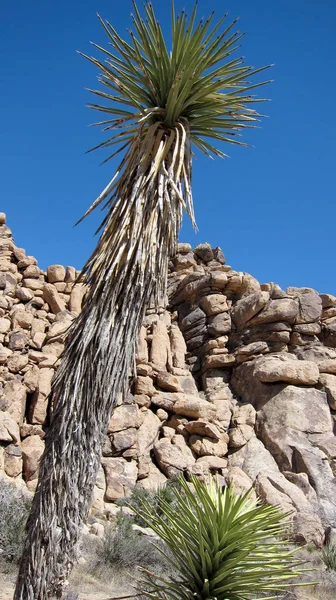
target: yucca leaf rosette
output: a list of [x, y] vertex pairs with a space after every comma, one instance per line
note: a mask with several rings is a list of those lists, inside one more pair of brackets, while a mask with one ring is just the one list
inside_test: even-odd
[[173, 505], [161, 500], [159, 514], [144, 504], [138, 513], [165, 544], [166, 551], [158, 547], [172, 568], [172, 575], [167, 579], [142, 568], [142, 577], [137, 587], [140, 594], [153, 600], [269, 600], [276, 598], [276, 592], [286, 591], [304, 571], [301, 561], [295, 558], [296, 548], [290, 547], [287, 540], [289, 530], [288, 515], [283, 514], [278, 507], [262, 504], [252, 497], [252, 491], [237, 495], [232, 487], [222, 488], [212, 479], [205, 485], [192, 476], [190, 484], [180, 477], [180, 489], [172, 488], [175, 498]]
[[[169, 233], [168, 255], [174, 253], [181, 223], [181, 214], [183, 207], [196, 227], [192, 197], [192, 156], [197, 149], [209, 156], [226, 157], [221, 148], [223, 142], [242, 145], [248, 145], [240, 139], [243, 129], [253, 128], [260, 115], [252, 106], [265, 100], [253, 95], [254, 90], [270, 81], [251, 82], [254, 76], [268, 68], [267, 66], [256, 69], [245, 65], [242, 57], [232, 57], [239, 48], [242, 34], [234, 30], [236, 20], [227, 24], [227, 14], [213, 25], [214, 13], [196, 24], [196, 4], [189, 19], [184, 10], [176, 17], [172, 2], [171, 29], [171, 49], [168, 48], [151, 3], [144, 5], [145, 20], [141, 16], [137, 6], [133, 1], [134, 11], [132, 17], [134, 29], [129, 31], [129, 40], [122, 39], [110, 22], [99, 19], [109, 41], [109, 49], [93, 44], [104, 56], [103, 60], [83, 55], [100, 70], [98, 79], [103, 89], [90, 89], [104, 104], [91, 103], [89, 107], [108, 116], [95, 124], [103, 128], [107, 138], [92, 149], [103, 148], [110, 151], [104, 162], [122, 152], [123, 158], [111, 181], [84, 216], [105, 200], [109, 208], [126, 198], [131, 202], [134, 194], [163, 214]], [[161, 262], [160, 284], [164, 287], [166, 271]], [[110, 238], [110, 229], [105, 237]], [[103, 224], [108, 224], [108, 216]]]

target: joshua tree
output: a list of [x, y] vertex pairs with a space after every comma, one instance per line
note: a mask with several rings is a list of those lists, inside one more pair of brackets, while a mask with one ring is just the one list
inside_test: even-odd
[[73, 561], [73, 552], [80, 528], [87, 515], [101, 455], [102, 442], [116, 401], [127, 387], [140, 325], [149, 301], [157, 306], [165, 295], [168, 260], [175, 252], [184, 207], [195, 225], [191, 189], [191, 168], [193, 148], [214, 156], [225, 157], [217, 142], [242, 143], [237, 138], [241, 129], [252, 127], [259, 114], [250, 107], [258, 100], [250, 95], [251, 90], [265, 83], [249, 84], [249, 78], [267, 67], [255, 70], [243, 64], [242, 58], [231, 58], [242, 35], [233, 32], [234, 22], [218, 33], [225, 22], [225, 16], [213, 27], [212, 16], [195, 26], [196, 6], [188, 20], [184, 11], [178, 16], [172, 11], [172, 40], [170, 53], [150, 3], [145, 6], [146, 20], [142, 19], [134, 3], [133, 26], [128, 42], [122, 39], [110, 23], [100, 20], [112, 46], [109, 51], [93, 44], [105, 57], [104, 62], [86, 56], [100, 71], [99, 80], [105, 91], [90, 90], [105, 101], [106, 105], [90, 104], [91, 108], [107, 114], [108, 118], [96, 124], [112, 135], [96, 147], [116, 149], [106, 160], [118, 153], [123, 153], [121, 162], [110, 182], [84, 216], [105, 201], [106, 215], [100, 227], [101, 234], [96, 248], [83, 269], [88, 289], [82, 312], [71, 327], [60, 367], [53, 382], [51, 397], [53, 410], [40, 470], [39, 481], [28, 526], [28, 533], [15, 594], [15, 600], [41, 600], [60, 595]]

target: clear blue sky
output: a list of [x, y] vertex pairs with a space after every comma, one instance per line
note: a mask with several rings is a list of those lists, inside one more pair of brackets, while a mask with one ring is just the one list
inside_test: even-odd
[[[335, 268], [335, 189], [336, 7], [336, 0], [200, 0], [198, 14], [207, 16], [214, 9], [218, 17], [228, 10], [230, 18], [240, 17], [239, 29], [246, 32], [242, 50], [248, 64], [255, 66], [276, 63], [270, 76], [276, 80], [263, 91], [273, 100], [261, 108], [270, 116], [262, 122], [262, 129], [253, 132], [246, 138], [255, 148], [226, 148], [231, 158], [227, 160], [198, 159], [194, 164], [193, 190], [199, 233], [195, 236], [185, 218], [180, 239], [195, 245], [204, 241], [221, 246], [233, 268], [251, 273], [261, 282], [274, 281], [285, 287], [289, 285], [314, 287], [321, 292], [336, 293]], [[102, 139], [97, 128], [87, 128], [97, 115], [84, 106], [91, 98], [84, 88], [95, 86], [96, 70], [75, 51], [92, 52], [89, 40], [104, 44], [105, 39], [95, 12], [110, 20], [122, 35], [130, 24], [131, 0], [116, 1], [98, 0], [16, 0], [2, 3], [0, 25], [1, 89], [1, 145], [0, 210], [5, 211], [18, 245], [37, 257], [42, 268], [53, 263], [73, 264], [79, 269], [94, 247], [93, 233], [100, 218], [98, 214], [73, 230], [73, 225], [110, 179], [116, 163], [99, 166], [105, 155], [98, 152], [86, 155], [85, 151]], [[168, 0], [152, 0], [161, 24], [168, 23], [171, 5]], [[176, 9], [186, 8], [190, 12], [192, 0], [176, 0]]]

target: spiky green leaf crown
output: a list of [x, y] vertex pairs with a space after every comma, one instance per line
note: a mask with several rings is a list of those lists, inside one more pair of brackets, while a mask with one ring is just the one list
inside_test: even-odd
[[[218, 146], [219, 141], [247, 145], [236, 139], [242, 129], [254, 127], [260, 115], [250, 106], [263, 100], [250, 95], [251, 90], [269, 82], [267, 81], [251, 84], [248, 79], [269, 67], [255, 69], [243, 65], [243, 59], [230, 57], [238, 48], [242, 34], [232, 32], [235, 21], [218, 33], [226, 18], [222, 17], [215, 26], [211, 27], [213, 15], [195, 25], [197, 4], [193, 9], [189, 22], [184, 11], [176, 17], [172, 0], [172, 30], [171, 51], [168, 52], [162, 31], [150, 3], [145, 4], [146, 20], [142, 19], [135, 2], [133, 20], [135, 32], [129, 31], [130, 42], [123, 40], [109, 22], [100, 21], [110, 41], [111, 51], [92, 44], [106, 56], [103, 62], [85, 55], [100, 71], [99, 80], [106, 90], [88, 90], [107, 101], [106, 105], [90, 104], [92, 109], [108, 114], [109, 118], [94, 124], [102, 126], [104, 132], [113, 132], [111, 136], [93, 148], [117, 148], [102, 162], [106, 162], [124, 150], [122, 160], [113, 178], [85, 214], [83, 218], [104, 201], [111, 208], [116, 201], [132, 196], [133, 192], [146, 199], [153, 193], [158, 203], [163, 206], [167, 199], [177, 197], [179, 203], [178, 214], [184, 208], [190, 217], [195, 228], [191, 183], [193, 145], [209, 156], [226, 156]], [[175, 237], [177, 239], [181, 217], [174, 219]]]
[[96, 147], [108, 147], [119, 143], [118, 152], [131, 142], [140, 126], [156, 124], [167, 131], [173, 130], [177, 123], [181, 123], [187, 129], [192, 143], [207, 154], [212, 153], [218, 156], [226, 155], [208, 139], [240, 144], [235, 138], [240, 130], [251, 126], [260, 115], [250, 107], [253, 103], [263, 101], [250, 95], [251, 90], [269, 82], [249, 83], [251, 77], [267, 68], [254, 69], [244, 65], [242, 57], [231, 58], [243, 34], [231, 33], [236, 22], [232, 22], [219, 34], [219, 30], [226, 19], [226, 15], [211, 29], [213, 12], [207, 20], [195, 25], [196, 4], [188, 21], [185, 11], [176, 17], [172, 2], [172, 31], [171, 52], [168, 51], [161, 28], [156, 19], [151, 2], [145, 5], [146, 22], [142, 18], [134, 1], [133, 24], [136, 32], [129, 31], [130, 42], [123, 40], [111, 24], [99, 18], [112, 46], [111, 52], [93, 43], [96, 48], [105, 54], [105, 61], [101, 62], [95, 58], [85, 56], [102, 71], [98, 78], [107, 91], [89, 90], [94, 94], [108, 101], [107, 105], [89, 104], [91, 108], [109, 114], [110, 118], [95, 124], [104, 126], [104, 131], [114, 130], [113, 135]]

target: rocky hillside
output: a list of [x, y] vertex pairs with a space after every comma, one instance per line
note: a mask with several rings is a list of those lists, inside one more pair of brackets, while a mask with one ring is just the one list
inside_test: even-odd
[[[298, 542], [311, 541], [321, 547], [327, 534], [336, 527], [336, 445], [335, 428], [336, 392], [336, 298], [309, 288], [290, 287], [285, 291], [273, 283], [261, 284], [250, 275], [235, 271], [226, 265], [222, 251], [203, 243], [192, 251], [188, 244], [179, 244], [179, 252], [170, 265], [168, 311], [164, 306], [158, 315], [149, 309], [141, 329], [136, 362], [137, 370], [130, 392], [114, 411], [105, 441], [100, 471], [96, 483], [92, 511], [100, 513], [111, 511], [114, 501], [128, 494], [135, 485], [150, 488], [157, 486], [176, 474], [190, 472], [203, 479], [215, 472], [224, 485], [231, 481], [238, 491], [252, 487], [262, 499], [292, 512], [293, 536]], [[76, 282], [75, 268], [52, 265], [43, 273], [35, 259], [16, 246], [2, 212], [0, 218], [0, 471], [32, 492], [37, 484], [39, 460], [43, 451], [49, 411], [48, 396], [53, 375], [58, 366], [68, 326], [81, 309], [85, 286]]]

